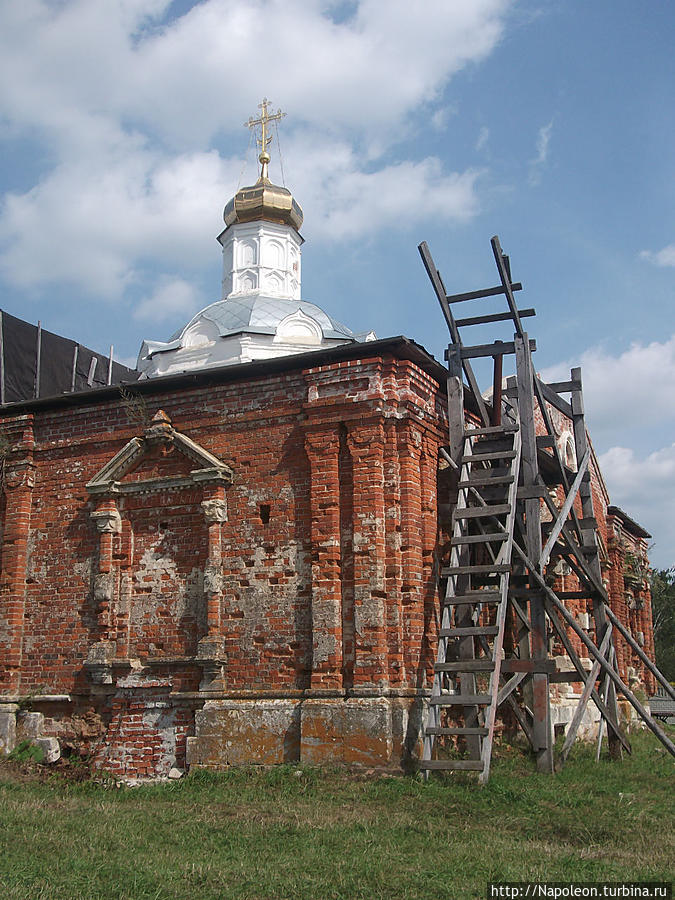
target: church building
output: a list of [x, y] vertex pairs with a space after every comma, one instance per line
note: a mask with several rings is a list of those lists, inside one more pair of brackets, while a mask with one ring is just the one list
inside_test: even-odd
[[[261, 173], [255, 185], [240, 189], [224, 210], [222, 295], [167, 340], [144, 340], [133, 379], [0, 405], [1, 496], [0, 591], [0, 751], [9, 752], [23, 737], [41, 741], [49, 754], [85, 754], [101, 767], [125, 779], [167, 776], [172, 769], [303, 762], [399, 768], [414, 764], [437, 640], [440, 572], [449, 481], [439, 450], [447, 441], [446, 368], [410, 338], [356, 334], [301, 294], [302, 209], [288, 190], [268, 180], [267, 102], [263, 103]], [[645, 531], [610, 502], [596, 461], [591, 464], [604, 574], [615, 611], [653, 654]], [[623, 677], [650, 683], [639, 662], [625, 654], [617, 661]], [[627, 572], [626, 553], [636, 566]]]

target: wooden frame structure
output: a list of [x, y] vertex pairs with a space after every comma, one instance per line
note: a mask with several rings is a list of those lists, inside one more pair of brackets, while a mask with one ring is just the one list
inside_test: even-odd
[[[532, 352], [536, 347], [523, 328], [523, 319], [535, 316], [535, 309], [518, 309], [514, 295], [523, 285], [512, 281], [510, 263], [496, 236], [490, 241], [500, 281], [499, 286], [449, 296], [425, 242], [418, 248], [452, 337], [447, 350], [449, 445], [440, 452], [454, 474], [449, 566], [440, 570], [444, 583], [434, 676], [425, 727], [421, 770], [475, 770], [482, 784], [489, 776], [496, 711], [505, 702], [536, 753], [538, 771], [550, 772], [564, 764], [590, 700], [601, 712], [598, 757], [605, 722], [610, 756], [619, 757], [631, 747], [620, 723], [617, 694], [621, 693], [674, 757], [675, 746], [618, 674], [614, 642], [618, 635], [629, 644], [673, 699], [675, 691], [612, 612], [602, 579], [589, 464], [591, 455], [585, 424], [581, 369], [572, 369], [569, 381], [545, 384], [533, 368]], [[556, 682], [580, 682], [584, 686], [558, 758], [554, 761], [550, 685]], [[468, 346], [461, 341], [463, 328], [510, 321], [515, 331], [512, 341]], [[504, 295], [507, 311], [456, 319], [452, 310], [457, 303]], [[574, 438], [575, 460], [563, 459], [557, 444], [553, 409], [568, 419]], [[482, 395], [470, 360], [482, 357], [494, 358], [494, 372], [491, 404]], [[589, 634], [565, 606], [566, 598], [592, 602], [594, 635]], [[576, 591], [555, 591], [552, 569], [562, 558], [579, 581]], [[559, 673], [549, 655], [549, 633], [556, 633], [574, 669]], [[570, 637], [573, 632], [593, 660], [590, 673], [583, 665]], [[503, 391], [503, 357], [515, 356], [515, 375], [508, 377]], [[466, 415], [467, 406], [476, 411], [474, 418]]]

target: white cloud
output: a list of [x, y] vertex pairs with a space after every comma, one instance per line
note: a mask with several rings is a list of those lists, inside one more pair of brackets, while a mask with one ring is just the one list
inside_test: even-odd
[[336, 24], [323, 0], [202, 0], [181, 17], [170, 19], [170, 0], [26, 0], [0, 5], [0, 122], [5, 133], [40, 140], [40, 152], [51, 160], [31, 190], [6, 194], [0, 206], [0, 271], [12, 285], [45, 289], [50, 283], [72, 284], [95, 296], [117, 298], [152, 265], [173, 269], [175, 264], [198, 266], [211, 260], [219, 210], [232, 193], [241, 164], [209, 148], [209, 142], [234, 131], [233, 152], [241, 154], [247, 140], [242, 126], [269, 87], [269, 69], [261, 60], [275, 60], [273, 100], [290, 113], [284, 125], [284, 146], [289, 145], [293, 190], [305, 207], [308, 231], [312, 236], [351, 239], [432, 216], [461, 222], [478, 212], [477, 171], [446, 172], [437, 158], [389, 161], [388, 149], [423, 106], [434, 116], [434, 105], [448, 79], [465, 65], [485, 58], [499, 41], [510, 0], [429, 0], [423, 16], [406, 0], [389, 0], [384, 16], [380, 0], [360, 0], [351, 16]]
[[[621, 507], [653, 535], [655, 547], [651, 555], [653, 565], [671, 566], [675, 561], [675, 444], [671, 444], [675, 414], [675, 334], [662, 342], [635, 343], [623, 352], [613, 355], [604, 348], [594, 347], [585, 351], [574, 365], [581, 365], [587, 425], [596, 447], [610, 447], [598, 457], [613, 503]], [[545, 381], [568, 380], [571, 366], [567, 361], [541, 372]], [[637, 437], [645, 449], [640, 452], [625, 445]]]
[[[645, 345], [634, 342], [625, 352], [613, 355], [602, 347], [594, 347], [585, 351], [574, 365], [581, 365], [587, 419], [592, 435], [601, 435], [612, 443], [621, 441], [620, 435], [626, 427], [663, 425], [675, 421], [675, 334], [662, 342], [655, 341]], [[564, 380], [569, 377], [570, 363], [566, 361], [542, 372], [545, 381]]]
[[620, 446], [613, 447], [599, 457], [600, 464], [608, 486], [613, 503], [621, 507], [652, 534], [654, 545], [651, 555], [653, 564], [663, 568], [675, 564], [675, 518], [672, 513], [675, 508], [675, 443], [640, 458], [632, 449]]
[[149, 321], [157, 323], [174, 318], [179, 315], [188, 316], [198, 311], [203, 305], [202, 300], [194, 286], [180, 278], [170, 278], [166, 277], [161, 279], [152, 294], [142, 300], [133, 313], [135, 319]]
[[640, 253], [640, 258], [644, 259], [649, 262], [661, 267], [666, 267], [675, 266], [675, 244], [670, 244], [656, 252], [645, 250]]
[[536, 142], [536, 156], [530, 163], [529, 181], [530, 185], [534, 186], [540, 183], [542, 170], [545, 165], [548, 158], [549, 148], [553, 125], [553, 119], [539, 129]]

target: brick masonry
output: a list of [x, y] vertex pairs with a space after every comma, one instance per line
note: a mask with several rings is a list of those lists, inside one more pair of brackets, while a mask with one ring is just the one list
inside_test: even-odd
[[[283, 362], [145, 382], [132, 403], [113, 388], [94, 395], [30, 403], [0, 416], [0, 431], [4, 437], [0, 598], [0, 753], [15, 745], [18, 701], [42, 714], [40, 737], [56, 737], [65, 751], [88, 753], [103, 767], [124, 778], [165, 777], [173, 766], [335, 762], [382, 767], [405, 765], [416, 752], [423, 699], [435, 641], [439, 547], [437, 458], [447, 430], [443, 368], [403, 340], [383, 349], [343, 350]], [[606, 573], [615, 610], [651, 648], [649, 597], [643, 583], [634, 586], [631, 610], [626, 606], [625, 560], [628, 543], [642, 560], [643, 545], [604, 513], [608, 503], [596, 470], [594, 487], [606, 554]], [[636, 659], [619, 658], [623, 673], [645, 680]]]

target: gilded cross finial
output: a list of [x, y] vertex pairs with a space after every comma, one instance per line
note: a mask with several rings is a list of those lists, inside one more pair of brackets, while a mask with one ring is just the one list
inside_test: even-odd
[[268, 164], [270, 160], [270, 156], [266, 149], [272, 140], [272, 136], [268, 134], [268, 126], [270, 122], [282, 119], [287, 114], [278, 109], [275, 114], [269, 112], [270, 101], [265, 97], [257, 107], [262, 110], [261, 114], [258, 118], [250, 117], [244, 126], [253, 129], [261, 125], [261, 137], [256, 139], [261, 149], [259, 160], [261, 164], [261, 170], [260, 179], [268, 179]]

